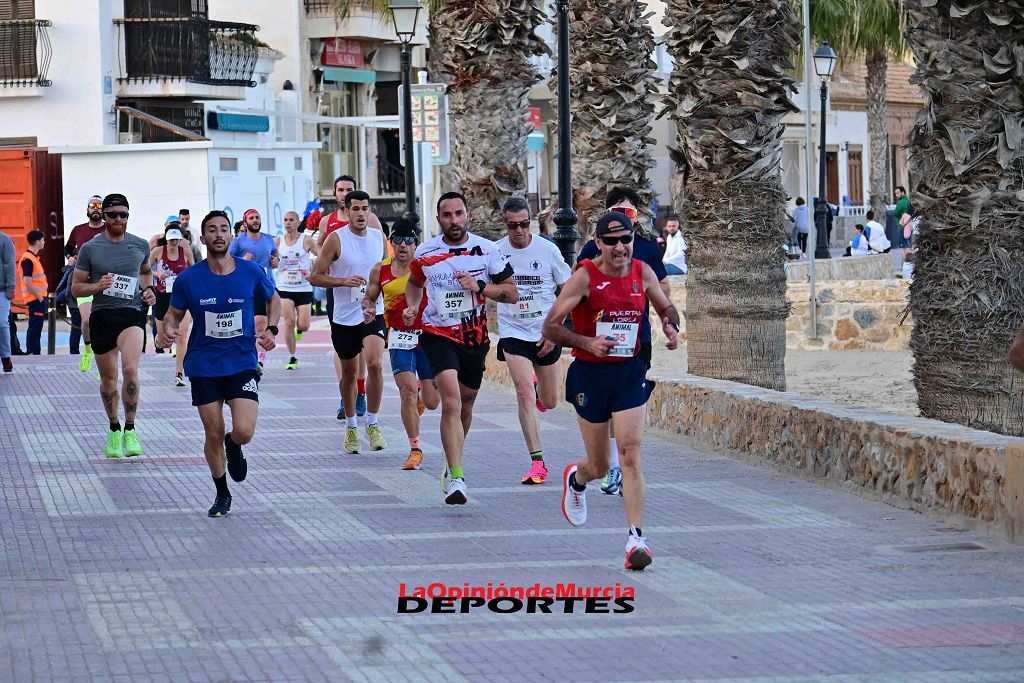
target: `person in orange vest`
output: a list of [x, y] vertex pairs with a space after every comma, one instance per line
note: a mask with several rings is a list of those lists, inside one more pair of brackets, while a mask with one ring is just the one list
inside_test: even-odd
[[29, 355], [41, 355], [41, 334], [47, 314], [48, 302], [47, 304], [48, 284], [44, 269], [38, 255], [45, 246], [45, 234], [38, 230], [32, 230], [27, 234], [28, 248], [19, 260], [21, 271], [19, 294], [17, 302], [28, 309], [29, 319], [26, 340], [26, 348]]

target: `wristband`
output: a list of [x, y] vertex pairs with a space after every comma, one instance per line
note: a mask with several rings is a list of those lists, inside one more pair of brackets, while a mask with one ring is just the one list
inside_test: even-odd
[[487, 284], [486, 280], [481, 279], [476, 281], [476, 283], [479, 287], [479, 291], [478, 293], [482, 294]]
[[265, 329], [271, 332], [273, 336], [277, 336], [279, 332], [278, 326], [274, 325], [267, 325]]
[[668, 322], [667, 324], [674, 329], [677, 333], [680, 332], [680, 328], [677, 324], [672, 322]]
[[151, 284], [144, 289], [147, 290], [151, 290], [155, 296], [157, 293], [156, 286]]

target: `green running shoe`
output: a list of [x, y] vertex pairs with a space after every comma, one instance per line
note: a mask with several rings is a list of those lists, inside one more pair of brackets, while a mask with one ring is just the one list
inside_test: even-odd
[[143, 449], [137, 435], [136, 431], [133, 429], [124, 431], [123, 434], [124, 456], [129, 457], [139, 456], [143, 455]]
[[344, 450], [350, 454], [359, 454], [359, 444], [358, 427], [346, 427], [346, 431], [344, 443]]
[[366, 432], [371, 449], [376, 451], [383, 450], [386, 446], [386, 442], [380, 429], [379, 425], [375, 424], [366, 426]]
[[296, 328], [295, 333], [295, 337], [296, 341], [301, 341], [305, 333], [305, 332], [301, 331]]
[[285, 366], [285, 370], [293, 370], [297, 369], [298, 361], [296, 357], [292, 356], [288, 362]]
[[94, 356], [94, 353], [90, 344], [85, 344], [85, 349], [80, 360], [79, 368], [81, 372], [85, 373], [90, 370]]
[[119, 430], [111, 430], [108, 434], [108, 440], [104, 450], [104, 455], [108, 458], [120, 458], [123, 454], [123, 432]]

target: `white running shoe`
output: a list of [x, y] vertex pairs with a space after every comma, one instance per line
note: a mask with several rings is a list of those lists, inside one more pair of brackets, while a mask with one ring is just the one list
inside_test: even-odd
[[652, 563], [652, 553], [646, 542], [646, 538], [630, 532], [625, 551], [625, 568], [633, 570], [642, 570]]
[[586, 491], [576, 491], [570, 484], [570, 477], [578, 470], [575, 464], [566, 465], [563, 476], [562, 512], [571, 525], [580, 526], [584, 524], [587, 518]]
[[451, 480], [446, 492], [445, 503], [449, 505], [463, 505], [467, 503], [468, 499], [466, 492], [467, 488], [463, 479], [456, 478]]

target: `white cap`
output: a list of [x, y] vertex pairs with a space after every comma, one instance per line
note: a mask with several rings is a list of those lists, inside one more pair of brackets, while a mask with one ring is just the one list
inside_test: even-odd
[[179, 240], [183, 239], [183, 235], [181, 231], [177, 229], [171, 229], [165, 232], [165, 238], [167, 240], [177, 239]]

